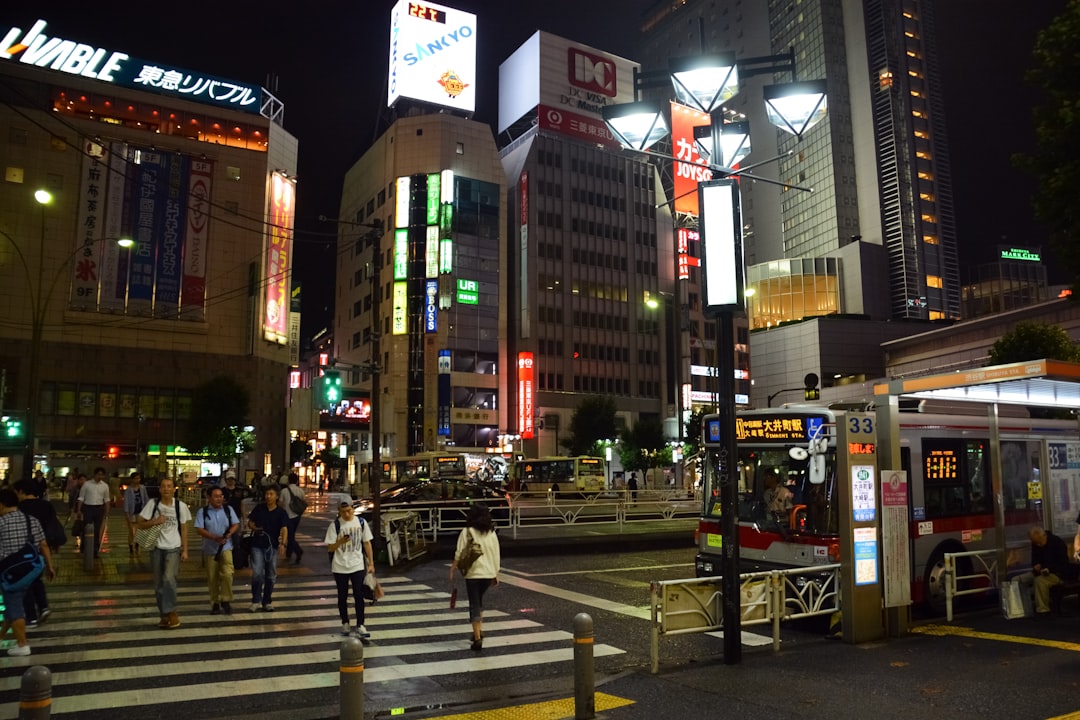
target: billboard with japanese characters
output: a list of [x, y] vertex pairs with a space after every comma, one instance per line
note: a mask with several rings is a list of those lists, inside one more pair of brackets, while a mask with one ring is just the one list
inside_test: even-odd
[[295, 181], [276, 171], [271, 176], [271, 188], [268, 213], [269, 226], [265, 273], [265, 304], [263, 325], [264, 339], [284, 345], [288, 339], [288, 315], [290, 306], [289, 279], [292, 256], [292, 237], [295, 214]]
[[213, 164], [211, 160], [118, 142], [106, 144], [88, 140], [84, 141], [76, 223], [80, 229], [72, 255], [69, 306], [72, 310], [198, 321], [204, 320], [206, 261], [209, 238], [208, 212]]
[[6, 27], [0, 46], [0, 61], [16, 62], [140, 90], [147, 90], [188, 100], [258, 114], [261, 109], [262, 90], [259, 86], [225, 79], [204, 73], [186, 70], [167, 63], [152, 62], [132, 57], [123, 52], [95, 46], [48, 34], [46, 20], [39, 19], [27, 28], [12, 26]]
[[544, 32], [537, 32], [500, 65], [499, 80], [499, 133], [503, 132], [515, 122], [535, 110], [539, 126], [547, 130], [615, 147], [619, 144], [607, 129], [601, 117], [604, 106], [634, 101], [634, 73], [638, 63]]
[[671, 123], [672, 153], [674, 157], [674, 209], [678, 212], [688, 213], [695, 216], [699, 215], [698, 183], [712, 179], [712, 172], [705, 166], [706, 162], [699, 154], [694, 135], [694, 128], [700, 126], [710, 126], [710, 115], [672, 101], [671, 106]]
[[401, 0], [391, 9], [387, 106], [392, 107], [403, 97], [473, 113], [475, 109], [476, 87], [476, 15], [441, 5]]

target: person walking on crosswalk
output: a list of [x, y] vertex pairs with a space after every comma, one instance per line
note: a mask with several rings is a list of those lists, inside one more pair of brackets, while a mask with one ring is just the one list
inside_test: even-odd
[[180, 562], [188, 559], [187, 523], [192, 520], [188, 505], [175, 497], [175, 481], [167, 476], [159, 481], [160, 498], [147, 504], [137, 518], [137, 528], [143, 530], [158, 526], [163, 526], [153, 548], [149, 548], [154, 580], [156, 601], [161, 617], [159, 627], [163, 629], [175, 629], [181, 624], [176, 611], [177, 603], [177, 587]]
[[271, 486], [265, 489], [262, 503], [253, 508], [248, 518], [248, 527], [255, 533], [252, 543], [250, 562], [252, 570], [252, 598], [251, 611], [255, 612], [261, 609], [267, 612], [273, 612], [272, 595], [276, 579], [278, 558], [284, 555], [288, 536], [288, 516], [285, 510], [278, 505], [278, 493], [276, 487]]
[[466, 519], [466, 527], [462, 529], [457, 542], [455, 557], [450, 569], [450, 582], [453, 586], [455, 572], [470, 543], [477, 543], [481, 552], [464, 574], [469, 604], [469, 614], [472, 627], [472, 637], [471, 650], [482, 651], [483, 636], [482, 631], [483, 597], [488, 588], [499, 584], [498, 575], [501, 564], [500, 546], [489, 509], [484, 505], [477, 503], [470, 506]]
[[231, 604], [233, 597], [232, 585], [234, 572], [232, 538], [238, 530], [240, 521], [231, 508], [225, 504], [222, 488], [213, 486], [209, 492], [209, 504], [197, 512], [195, 520], [196, 532], [203, 538], [202, 549], [206, 570], [211, 606], [211, 614], [232, 614]]
[[329, 524], [324, 539], [332, 556], [331, 569], [337, 586], [337, 604], [342, 626], [342, 635], [349, 636], [353, 630], [350, 625], [348, 609], [349, 589], [351, 584], [356, 611], [356, 621], [355, 632], [361, 639], [369, 637], [365, 624], [365, 608], [362, 590], [365, 574], [375, 572], [371, 542], [374, 536], [367, 522], [355, 517], [352, 502], [342, 500], [339, 504], [338, 518]]

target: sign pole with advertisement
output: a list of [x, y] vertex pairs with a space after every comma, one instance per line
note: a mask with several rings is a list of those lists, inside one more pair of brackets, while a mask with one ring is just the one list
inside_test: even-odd
[[839, 486], [842, 632], [844, 641], [855, 644], [883, 638], [881, 574], [879, 531], [877, 444], [876, 416], [872, 413], [837, 413], [836, 430], [838, 488]]

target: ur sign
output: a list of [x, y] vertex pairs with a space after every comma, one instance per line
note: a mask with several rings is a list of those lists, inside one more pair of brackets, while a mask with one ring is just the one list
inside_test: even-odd
[[532, 439], [534, 435], [534, 354], [530, 352], [520, 352], [518, 358], [518, 428], [523, 439]]

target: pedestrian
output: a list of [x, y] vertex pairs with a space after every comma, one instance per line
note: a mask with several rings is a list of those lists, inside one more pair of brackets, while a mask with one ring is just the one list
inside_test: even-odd
[[266, 490], [271, 488], [278, 489], [277, 483], [275, 477], [269, 473], [267, 473], [260, 479], [258, 486], [260, 502], [264, 499]]
[[[104, 468], [98, 467], [93, 470], [93, 479], [82, 484], [76, 509], [76, 517], [80, 519], [85, 523], [94, 523], [95, 540], [93, 549], [94, 557], [98, 558], [102, 550], [103, 539], [106, 527], [111, 495], [109, 486], [106, 480], [106, 472]], [[89, 552], [88, 548], [83, 548], [84, 552]]]
[[[50, 579], [56, 576], [49, 547], [45, 540], [44, 530], [36, 518], [23, 514], [18, 508], [18, 498], [14, 490], [3, 488], [0, 492], [0, 558], [4, 558], [19, 551], [27, 541], [31, 541], [37, 546], [46, 563], [45, 575]], [[26, 590], [4, 590], [4, 607], [3, 622], [0, 626], [0, 640], [5, 638], [9, 630], [13, 632], [17, 645], [8, 649], [8, 654], [14, 656], [27, 656], [32, 653], [26, 637], [25, 598]], [[29, 520], [30, 538], [27, 537], [27, 526]]]
[[234, 571], [232, 554], [233, 548], [232, 538], [239, 529], [239, 518], [230, 506], [225, 504], [223, 488], [213, 487], [209, 489], [208, 504], [196, 514], [195, 523], [196, 532], [203, 538], [202, 549], [206, 570], [211, 606], [211, 614], [215, 615], [223, 612], [228, 615], [232, 613], [231, 603], [233, 598], [232, 584]]
[[123, 493], [121, 490], [121, 481], [118, 471], [114, 471], [108, 479], [108, 484], [110, 488], [110, 506], [120, 507], [123, 497]]
[[[37, 493], [40, 489], [40, 484], [31, 480], [22, 479], [16, 482], [14, 488], [18, 501], [18, 510], [37, 519], [44, 531], [51, 523], [57, 522], [55, 510], [49, 500], [40, 498]], [[26, 591], [24, 603], [26, 625], [31, 628], [46, 620], [51, 613], [49, 608], [45, 583], [43, 577], [38, 577]], [[50, 546], [50, 552], [56, 549]]]
[[483, 639], [482, 628], [483, 597], [488, 588], [499, 584], [498, 575], [501, 564], [500, 546], [489, 509], [484, 505], [476, 503], [470, 506], [466, 519], [466, 527], [462, 529], [457, 541], [455, 556], [450, 569], [450, 584], [454, 584], [454, 576], [459, 561], [471, 541], [477, 543], [482, 554], [476, 559], [464, 574], [469, 605], [469, 615], [473, 633], [471, 649], [475, 651], [481, 651]]
[[635, 472], [630, 470], [627, 485], [630, 495], [632, 504], [636, 504], [638, 488], [638, 485]]
[[1050, 603], [1050, 592], [1051, 588], [1062, 583], [1076, 581], [1078, 574], [1077, 566], [1069, 562], [1068, 551], [1065, 543], [1061, 538], [1039, 526], [1033, 526], [1030, 530], [1032, 572], [1021, 576], [1021, 582], [1034, 584], [1035, 607], [1036, 617], [1049, 615], [1052, 610]]
[[137, 470], [131, 473], [128, 486], [124, 492], [123, 506], [128, 528], [128, 536], [129, 554], [139, 554], [139, 549], [134, 541], [137, 517], [150, 500], [148, 489], [142, 483], [142, 473]]
[[305, 492], [299, 485], [299, 477], [293, 474], [288, 477], [288, 484], [281, 490], [280, 499], [280, 505], [286, 512], [288, 516], [288, 538], [285, 555], [286, 559], [295, 554], [295, 564], [300, 565], [303, 550], [297, 541], [296, 534], [303, 511], [297, 512], [298, 507], [294, 501], [297, 497], [300, 501], [306, 502]]
[[331, 569], [336, 583], [338, 611], [342, 624], [342, 635], [349, 636], [353, 630], [349, 620], [348, 605], [349, 589], [351, 585], [356, 612], [355, 632], [362, 639], [370, 636], [365, 626], [365, 608], [362, 590], [366, 573], [375, 574], [371, 542], [374, 536], [366, 520], [355, 517], [353, 505], [348, 501], [341, 501], [339, 505], [338, 518], [329, 524], [325, 536], [325, 541], [332, 556]]
[[40, 469], [35, 471], [33, 480], [37, 486], [37, 491], [33, 494], [38, 498], [48, 501], [48, 483], [43, 472]]
[[157, 526], [164, 526], [154, 546], [150, 549], [156, 601], [161, 617], [159, 627], [165, 629], [175, 629], [181, 625], [176, 610], [179, 563], [188, 559], [187, 523], [192, 519], [188, 506], [176, 497], [174, 479], [166, 477], [161, 479], [159, 487], [160, 497], [144, 506], [138, 517], [137, 526], [141, 530]]
[[230, 469], [226, 472], [225, 481], [223, 492], [225, 503], [233, 509], [236, 517], [243, 521], [243, 499], [248, 496], [245, 488], [238, 484], [235, 471]]
[[82, 484], [79, 477], [86, 478], [78, 473], [73, 471], [68, 473], [65, 485], [65, 496], [67, 500], [69, 514], [73, 514], [77, 505], [77, 501]]
[[267, 487], [264, 492], [263, 502], [253, 508], [248, 518], [248, 528], [254, 532], [251, 550], [250, 562], [252, 570], [252, 602], [249, 610], [256, 613], [260, 608], [267, 612], [273, 612], [272, 593], [276, 579], [278, 555], [284, 555], [288, 537], [288, 513], [277, 504], [278, 496], [276, 488]]

